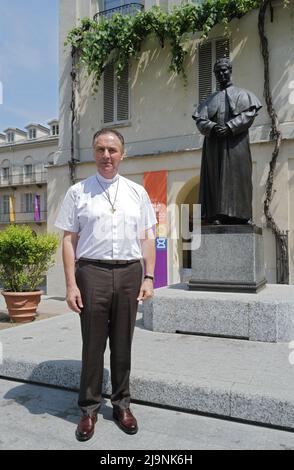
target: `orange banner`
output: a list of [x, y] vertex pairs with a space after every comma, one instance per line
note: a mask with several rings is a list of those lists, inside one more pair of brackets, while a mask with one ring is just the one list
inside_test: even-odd
[[144, 187], [148, 193], [156, 213], [157, 222], [156, 233], [156, 255], [155, 278], [154, 288], [166, 286], [168, 281], [167, 264], [167, 171], [158, 171], [156, 172], [150, 172], [144, 173]]
[[166, 226], [167, 222], [167, 212], [166, 208], [167, 202], [167, 171], [159, 171], [155, 172], [148, 172], [144, 173], [144, 186], [149, 195], [155, 211], [157, 219], [158, 225], [158, 231], [163, 229], [159, 227], [162, 225]]

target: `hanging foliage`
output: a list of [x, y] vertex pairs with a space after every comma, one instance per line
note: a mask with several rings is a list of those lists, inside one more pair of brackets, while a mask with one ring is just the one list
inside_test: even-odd
[[206, 38], [210, 30], [217, 24], [227, 25], [233, 18], [239, 18], [262, 3], [262, 0], [207, 0], [200, 4], [188, 3], [174, 7], [171, 12], [164, 12], [157, 5], [146, 11], [140, 11], [134, 16], [115, 14], [108, 20], [100, 18], [98, 22], [93, 19], [87, 18], [82, 19], [80, 25], [72, 29], [68, 34], [66, 44], [71, 45], [77, 57], [77, 66], [84, 65], [88, 74], [94, 77], [94, 89], [98, 85], [106, 64], [111, 53], [115, 52], [116, 72], [119, 78], [130, 57], [138, 57], [141, 49], [142, 42], [152, 33], [156, 35], [162, 47], [168, 42], [171, 47], [171, 60], [170, 69], [178, 73], [184, 73], [184, 60], [187, 53], [183, 44], [183, 35], [187, 33], [194, 33], [201, 30], [202, 38]]

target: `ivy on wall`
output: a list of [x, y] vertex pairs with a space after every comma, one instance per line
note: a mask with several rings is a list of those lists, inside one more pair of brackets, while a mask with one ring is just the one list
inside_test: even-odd
[[115, 14], [108, 20], [100, 18], [99, 22], [89, 18], [82, 19], [80, 25], [72, 29], [68, 34], [66, 44], [70, 44], [76, 56], [76, 66], [84, 66], [89, 75], [93, 76], [94, 88], [97, 87], [111, 53], [114, 54], [117, 75], [119, 78], [130, 57], [139, 57], [142, 43], [150, 34], [154, 34], [163, 48], [167, 41], [171, 47], [171, 60], [170, 69], [179, 73], [184, 73], [184, 60], [187, 53], [185, 49], [183, 39], [185, 34], [201, 31], [202, 38], [206, 38], [210, 30], [217, 24], [227, 25], [234, 18], [239, 18], [262, 3], [262, 0], [207, 0], [201, 4], [186, 3], [176, 7], [170, 12], [164, 12], [157, 5], [147, 11], [139, 12], [134, 16]]

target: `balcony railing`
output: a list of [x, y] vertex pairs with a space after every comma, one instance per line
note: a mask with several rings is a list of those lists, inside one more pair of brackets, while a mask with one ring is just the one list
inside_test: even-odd
[[100, 19], [104, 19], [109, 20], [114, 14], [118, 13], [122, 15], [128, 15], [133, 16], [144, 9], [144, 5], [140, 3], [130, 3], [128, 4], [122, 5], [117, 7], [106, 10], [99, 12], [94, 15], [94, 20], [98, 22]]
[[20, 185], [37, 184], [43, 184], [47, 182], [47, 171], [43, 170], [44, 171], [37, 171], [27, 174], [25, 174], [21, 172], [17, 173], [13, 173], [8, 176], [5, 176], [1, 175], [0, 178], [0, 187], [16, 186]]
[[[34, 220], [39, 218], [35, 217], [35, 216], [34, 212], [15, 212], [14, 215], [14, 223], [26, 224], [29, 223], [35, 223], [46, 222], [47, 220], [47, 211], [40, 211], [40, 215], [39, 220]], [[3, 213], [1, 214], [0, 215], [0, 224], [5, 224], [10, 223], [10, 214], [8, 213]]]

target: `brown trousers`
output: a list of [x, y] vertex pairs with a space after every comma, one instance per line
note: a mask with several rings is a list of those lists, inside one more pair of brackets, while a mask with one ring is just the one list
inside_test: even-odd
[[82, 368], [78, 404], [84, 414], [92, 414], [97, 412], [101, 404], [104, 362], [104, 354], [108, 337], [109, 339], [112, 392], [111, 399], [112, 404], [124, 408], [128, 408], [130, 403], [130, 396], [129, 383], [131, 364], [131, 348], [138, 304], [137, 299], [139, 293], [142, 277], [142, 267], [140, 261], [131, 264], [115, 265], [109, 265], [88, 261], [78, 260], [76, 264], [76, 280], [81, 293], [83, 308], [80, 316], [83, 345], [82, 356]]

